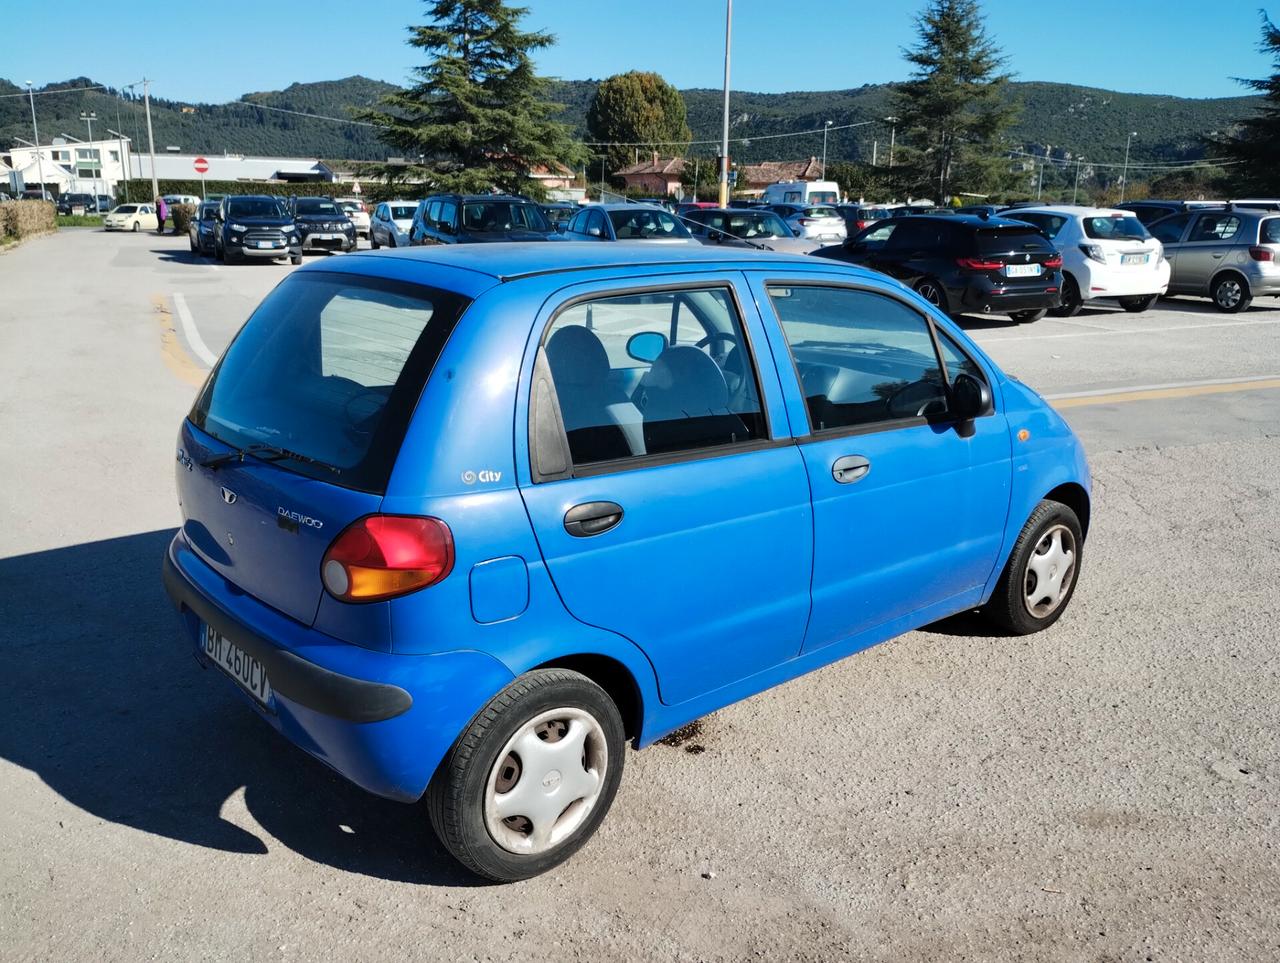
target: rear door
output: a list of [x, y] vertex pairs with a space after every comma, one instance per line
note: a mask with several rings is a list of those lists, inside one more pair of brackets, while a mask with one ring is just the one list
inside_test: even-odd
[[800, 442], [814, 504], [813, 610], [803, 648], [808, 652], [901, 619], [915, 625], [976, 603], [994, 569], [1003, 538], [1011, 485], [1011, 445], [1007, 424], [997, 402], [987, 414], [961, 425], [947, 415], [949, 386], [961, 373], [991, 384], [990, 372], [922, 312], [885, 290], [866, 290], [835, 277], [825, 281], [813, 275], [791, 279], [751, 272], [751, 286], [759, 303], [776, 314], [777, 326], [768, 326], [775, 354], [794, 358], [794, 375], [784, 371], [783, 386], [794, 422], [806, 417], [810, 431]]
[[1228, 211], [1212, 211], [1196, 214], [1189, 232], [1178, 252], [1177, 259], [1180, 287], [1199, 292], [1207, 292], [1211, 278], [1226, 261], [1238, 241], [1242, 220], [1238, 214]]
[[627, 637], [645, 652], [656, 669], [663, 702], [679, 703], [742, 679], [798, 654], [809, 612], [809, 585], [813, 545], [808, 483], [803, 460], [791, 441], [774, 371], [756, 312], [743, 310], [735, 274], [698, 274], [679, 284], [619, 290], [620, 284], [570, 288], [553, 299], [538, 321], [526, 366], [523, 408], [517, 410], [517, 455], [523, 496], [550, 575], [568, 611], [580, 620]]
[[433, 359], [465, 302], [457, 296], [412, 285], [348, 275], [301, 271], [284, 280], [264, 301], [225, 352], [183, 427], [179, 443], [177, 481], [185, 536], [196, 552], [228, 581], [303, 624], [312, 624], [321, 596], [320, 568], [323, 554], [336, 535], [355, 518], [377, 511], [408, 422]]

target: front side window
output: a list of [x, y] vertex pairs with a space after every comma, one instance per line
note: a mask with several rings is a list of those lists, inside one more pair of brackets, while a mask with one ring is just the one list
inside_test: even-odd
[[1200, 216], [1187, 241], [1192, 242], [1219, 242], [1233, 239], [1239, 231], [1240, 220], [1238, 216], [1226, 214], [1205, 214]]
[[[812, 286], [769, 285], [768, 292], [792, 354], [806, 402], [812, 431], [818, 432], [896, 423], [946, 414], [947, 402], [941, 367], [926, 319], [913, 309], [889, 297], [855, 289]], [[956, 348], [956, 357], [947, 359], [959, 374], [968, 359]]]
[[686, 238], [690, 237], [689, 231], [674, 217], [666, 211], [645, 208], [634, 210], [611, 210], [608, 215], [618, 240]]
[[877, 247], [885, 245], [900, 225], [889, 221], [881, 221], [870, 227], [855, 239], [856, 243]]
[[1151, 225], [1150, 232], [1153, 236], [1164, 244], [1175, 244], [1179, 242], [1192, 214], [1181, 214], [1164, 218]]
[[540, 210], [535, 204], [504, 201], [466, 202], [462, 207], [462, 225], [465, 230], [477, 232], [503, 232], [515, 230], [526, 230], [544, 232], [550, 231]]
[[667, 292], [650, 292], [578, 302], [563, 310], [549, 327], [542, 348], [551, 375], [573, 465], [579, 467], [635, 457], [700, 451], [765, 438], [766, 431], [756, 376], [735, 302], [725, 288], [713, 287]]

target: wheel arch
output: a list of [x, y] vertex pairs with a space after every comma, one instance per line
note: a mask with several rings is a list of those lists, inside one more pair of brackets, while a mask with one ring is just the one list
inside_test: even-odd
[[1082, 535], [1087, 536], [1089, 526], [1091, 510], [1090, 496], [1083, 486], [1075, 482], [1068, 482], [1059, 485], [1047, 493], [1043, 498], [1061, 503], [1072, 509], [1080, 522]]
[[1219, 280], [1225, 275], [1233, 275], [1238, 278], [1243, 286], [1246, 296], [1252, 297], [1252, 290], [1247, 276], [1235, 266], [1222, 266], [1210, 277], [1207, 288], [1207, 295], [1212, 298], [1214, 289]]
[[560, 656], [532, 667], [532, 669], [560, 668], [580, 673], [601, 687], [617, 706], [623, 721], [625, 737], [632, 742], [638, 739], [643, 727], [644, 717], [644, 697], [633, 673], [626, 665], [612, 657], [596, 653], [579, 653]]

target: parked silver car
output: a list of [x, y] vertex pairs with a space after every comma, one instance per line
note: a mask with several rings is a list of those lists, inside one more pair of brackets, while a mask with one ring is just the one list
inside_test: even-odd
[[563, 235], [566, 240], [587, 241], [637, 241], [689, 245], [699, 244], [676, 216], [661, 208], [636, 204], [601, 204], [584, 208], [571, 219]]
[[848, 230], [844, 219], [834, 206], [824, 205], [772, 204], [768, 209], [779, 215], [795, 233], [799, 237], [822, 243], [832, 243], [844, 241], [848, 235]]
[[820, 246], [820, 242], [796, 237], [794, 233], [778, 215], [769, 210], [743, 209], [739, 208], [721, 209], [693, 209], [683, 216], [683, 221], [695, 238], [705, 245], [719, 245], [750, 248], [800, 254], [808, 254]]
[[1280, 296], [1280, 215], [1277, 211], [1227, 205], [1219, 208], [1189, 211], [1163, 218], [1150, 225], [1149, 232], [1163, 243], [1165, 258], [1172, 264], [1172, 274], [1167, 293], [1210, 297], [1218, 309], [1227, 313], [1245, 310], [1256, 296]]
[[378, 204], [370, 218], [369, 235], [371, 246], [375, 250], [383, 246], [395, 248], [410, 246], [409, 233], [417, 205], [416, 201], [393, 200]]

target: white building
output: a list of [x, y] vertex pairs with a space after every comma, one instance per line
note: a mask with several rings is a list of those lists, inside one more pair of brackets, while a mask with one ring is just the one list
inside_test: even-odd
[[[89, 142], [57, 137], [50, 144], [39, 147], [40, 163], [37, 162], [37, 149], [26, 142], [18, 142], [0, 156], [0, 162], [20, 175], [27, 189], [35, 189], [40, 181], [42, 163], [44, 184], [56, 193], [114, 194], [128, 167], [130, 180], [151, 181], [153, 168], [150, 154], [134, 152], [128, 139], [103, 139]], [[287, 158], [255, 157], [236, 154], [196, 154], [156, 151], [154, 170], [158, 180], [199, 180], [201, 176], [194, 167], [197, 156], [205, 157], [209, 170], [202, 176], [207, 180], [262, 182], [273, 181], [296, 182], [319, 181], [332, 182], [337, 179], [331, 168], [315, 158]], [[5, 182], [9, 179], [7, 169], [0, 166]], [[8, 183], [0, 185], [0, 190], [7, 189]]]

